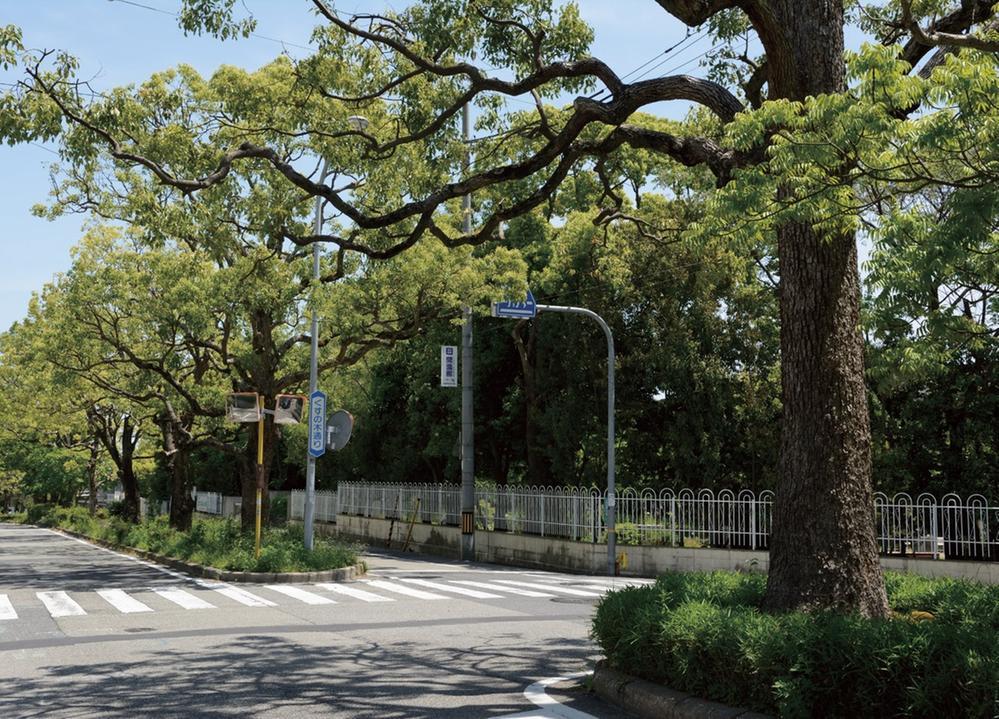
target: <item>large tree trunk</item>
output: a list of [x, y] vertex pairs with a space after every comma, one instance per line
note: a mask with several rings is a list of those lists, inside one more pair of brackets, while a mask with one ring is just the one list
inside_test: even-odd
[[86, 466], [89, 492], [88, 511], [91, 517], [95, 516], [97, 507], [97, 470], [100, 448], [99, 440], [95, 438], [90, 442], [88, 462]]
[[256, 495], [258, 486], [261, 486], [261, 510], [262, 524], [266, 525], [269, 511], [269, 495], [268, 480], [276, 438], [275, 426], [272, 420], [268, 419], [264, 422], [264, 460], [262, 472], [257, 466], [258, 450], [258, 424], [249, 425], [249, 433], [245, 460], [241, 465], [241, 525], [244, 530], [254, 530], [256, 523]]
[[[769, 576], [764, 605], [770, 610], [823, 609], [854, 611], [866, 616], [886, 616], [888, 607], [876, 546], [872, 498], [869, 417], [865, 389], [859, 315], [860, 291], [855, 237], [823, 235], [803, 223], [787, 223], [777, 228], [781, 281], [780, 306], [783, 420], [780, 471], [774, 506]], [[767, 50], [771, 97], [803, 100], [806, 96], [844, 91], [843, 13], [842, 0], [776, 0], [762, 5], [766, 12], [752, 17]]]
[[171, 527], [184, 531], [190, 528], [195, 504], [192, 497], [188, 481], [188, 459], [190, 451], [180, 440], [174, 422], [165, 414], [159, 419], [163, 438], [163, 449], [170, 478], [170, 506], [169, 523]]
[[136, 433], [130, 417], [126, 415], [123, 420], [121, 442], [121, 450], [119, 470], [119, 477], [124, 491], [125, 518], [131, 522], [138, 522], [140, 518], [140, 502], [138, 482], [135, 473], [133, 460], [135, 447], [138, 441], [138, 433]]
[[770, 549], [770, 571], [765, 604], [774, 610], [831, 608], [875, 616], [885, 615], [887, 604], [875, 540], [871, 482], [870, 431], [863, 373], [861, 337], [859, 331], [859, 284], [855, 238], [820, 236], [809, 227], [794, 223], [779, 229], [779, 249], [781, 264], [781, 357], [783, 420], [779, 483], [776, 493]]

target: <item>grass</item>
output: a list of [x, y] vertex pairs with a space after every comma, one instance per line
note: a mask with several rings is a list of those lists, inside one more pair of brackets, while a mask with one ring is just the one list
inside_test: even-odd
[[181, 560], [225, 570], [263, 572], [285, 572], [318, 571], [351, 566], [358, 562], [359, 545], [317, 537], [312, 552], [305, 549], [301, 527], [265, 528], [259, 560], [254, 555], [255, 538], [252, 532], [244, 532], [235, 519], [195, 519], [189, 531], [181, 532], [170, 527], [165, 516], [150, 519], [134, 525], [100, 510], [97, 517], [91, 517], [85, 507], [52, 508], [33, 521], [41, 525], [65, 528], [93, 538], [148, 551]]
[[889, 573], [886, 580], [893, 617], [885, 621], [822, 613], [769, 615], [759, 610], [766, 579], [762, 574], [714, 573], [667, 574], [648, 587], [630, 588], [608, 594], [598, 605], [592, 632], [612, 667], [698, 696], [787, 717], [995, 717], [999, 711], [999, 587], [958, 580]]

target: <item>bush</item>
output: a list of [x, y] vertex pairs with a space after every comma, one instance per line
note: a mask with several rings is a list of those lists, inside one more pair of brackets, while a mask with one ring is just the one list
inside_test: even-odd
[[[889, 599], [897, 615], [888, 621], [830, 614], [764, 614], [759, 609], [766, 577], [731, 573], [666, 574], [654, 585], [611, 592], [599, 603], [592, 630], [613, 668], [707, 698], [790, 717], [898, 716], [903, 717], [993, 717], [999, 704], [999, 627], [995, 622], [999, 604], [999, 588], [952, 580], [935, 580], [888, 574]], [[908, 613], [916, 609], [936, 615], [932, 621], [914, 621]]]
[[270, 526], [282, 526], [287, 523], [288, 513], [288, 498], [285, 496], [273, 496], [270, 501], [268, 516]]
[[28, 506], [26, 514], [26, 521], [30, 524], [39, 524], [42, 518], [46, 515], [53, 509], [54, 505], [50, 504], [41, 503]]
[[315, 571], [349, 566], [357, 563], [358, 545], [317, 538], [312, 553], [305, 549], [301, 527], [265, 530], [262, 540], [262, 549], [260, 559], [255, 558], [255, 535], [251, 532], [243, 532], [236, 519], [195, 519], [189, 532], [181, 532], [170, 527], [166, 516], [160, 516], [134, 525], [118, 517], [91, 518], [85, 507], [51, 508], [38, 521], [45, 526], [59, 526], [102, 540], [220, 569], [268, 572]]

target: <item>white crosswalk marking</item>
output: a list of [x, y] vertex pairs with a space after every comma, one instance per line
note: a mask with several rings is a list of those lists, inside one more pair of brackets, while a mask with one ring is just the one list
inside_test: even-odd
[[153, 588], [152, 590], [161, 597], [185, 609], [210, 609], [215, 608], [213, 605], [181, 589], [180, 588]]
[[322, 596], [294, 586], [286, 585], [266, 585], [267, 589], [284, 594], [307, 604], [316, 605], [335, 604], [335, 601], [327, 597]]
[[246, 606], [261, 607], [272, 606], [276, 606], [276, 603], [251, 593], [240, 588], [226, 585], [217, 586], [213, 586], [207, 587], [218, 593]]
[[153, 610], [143, 603], [133, 598], [124, 591], [120, 589], [105, 589], [103, 590], [97, 590], [97, 594], [110, 604], [116, 609], [123, 613], [130, 613], [149, 612]]
[[496, 581], [505, 585], [521, 586], [535, 589], [539, 589], [576, 596], [595, 597], [600, 597], [601, 593], [590, 591], [585, 591], [552, 584], [542, 583], [530, 583], [511, 580], [501, 580], [497, 579]]
[[392, 592], [416, 598], [429, 600], [448, 599], [444, 596], [427, 592], [391, 582], [380, 580], [363, 580], [370, 586]]
[[499, 599], [504, 598], [500, 595], [454, 586], [425, 580], [409, 578], [397, 578], [397, 580], [411, 584], [415, 584], [441, 591], [454, 593], [480, 599]]
[[67, 593], [62, 591], [51, 591], [49, 592], [37, 592], [36, 595], [42, 602], [53, 618], [72, 616], [81, 616], [86, 615], [86, 611], [82, 607], [69, 597]]
[[18, 617], [7, 595], [5, 594], [0, 594], [0, 620], [4, 620], [17, 619]]
[[452, 580], [453, 583], [471, 586], [495, 591], [499, 591], [517, 595], [539, 598], [551, 598], [555, 596], [554, 594], [500, 585], [484, 582], [460, 580]]
[[389, 602], [396, 601], [392, 598], [386, 597], [349, 586], [340, 584], [324, 583], [317, 583], [316, 586], [320, 588], [331, 592], [358, 599], [367, 602]]

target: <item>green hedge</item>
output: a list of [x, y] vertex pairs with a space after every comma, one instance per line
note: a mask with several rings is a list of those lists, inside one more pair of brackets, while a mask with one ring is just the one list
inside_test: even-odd
[[243, 532], [238, 521], [231, 519], [195, 519], [189, 532], [181, 532], [170, 527], [165, 516], [133, 524], [102, 511], [92, 519], [85, 507], [52, 508], [35, 522], [41, 525], [63, 527], [94, 538], [216, 568], [238, 571], [281, 572], [328, 570], [357, 564], [359, 547], [355, 544], [316, 537], [312, 552], [305, 549], [301, 526], [264, 530], [260, 559], [254, 557], [255, 539], [253, 532]]
[[[650, 586], [610, 592], [598, 605], [592, 632], [613, 668], [705, 698], [789, 717], [993, 717], [999, 715], [999, 587], [946, 579], [928, 579], [911, 575], [887, 574], [887, 585], [894, 618], [879, 620], [829, 614], [765, 614], [758, 610], [765, 586], [763, 574], [715, 573], [667, 574]], [[910, 614], [915, 611], [932, 613], [933, 619], [918, 620]]]

